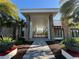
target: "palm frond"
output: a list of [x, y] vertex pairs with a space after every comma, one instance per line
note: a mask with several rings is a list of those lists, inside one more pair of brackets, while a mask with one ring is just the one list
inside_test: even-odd
[[61, 6], [61, 7], [60, 11], [64, 17], [66, 17], [70, 16], [70, 15], [72, 12], [74, 8], [75, 7], [74, 2], [73, 2], [70, 0], [66, 2]]

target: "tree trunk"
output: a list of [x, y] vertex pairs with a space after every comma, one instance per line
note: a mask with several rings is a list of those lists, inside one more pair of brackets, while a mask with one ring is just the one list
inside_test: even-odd
[[3, 35], [1, 34], [2, 30], [2, 26], [0, 26], [0, 35]]
[[19, 34], [19, 28], [20, 27], [16, 26], [16, 42], [18, 40]]
[[13, 39], [17, 38], [16, 37], [15, 32], [16, 34], [16, 26], [14, 26], [13, 29]]
[[65, 19], [63, 20], [62, 21], [62, 27], [64, 31], [64, 37], [65, 39], [70, 37], [70, 30], [68, 25], [68, 21], [69, 20]]

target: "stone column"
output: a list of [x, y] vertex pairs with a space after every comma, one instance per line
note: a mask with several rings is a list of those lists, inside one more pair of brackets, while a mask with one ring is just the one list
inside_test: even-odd
[[50, 39], [50, 21], [48, 19], [48, 39]]
[[22, 27], [20, 25], [19, 30], [19, 37], [21, 37], [21, 33]]
[[50, 38], [52, 41], [53, 35], [52, 29], [53, 21], [53, 15], [50, 15], [49, 18], [49, 22], [50, 34]]
[[20, 27], [16, 26], [16, 40], [18, 40], [19, 34], [19, 28]]
[[30, 38], [31, 40], [33, 35], [32, 34], [32, 21], [30, 19]]
[[25, 30], [24, 31], [24, 36], [25, 40], [28, 40], [28, 28], [26, 23], [24, 26]]
[[26, 14], [27, 24], [25, 24], [25, 26], [24, 37], [26, 41], [29, 39], [29, 35], [30, 27], [30, 17], [31, 16], [27, 15]]

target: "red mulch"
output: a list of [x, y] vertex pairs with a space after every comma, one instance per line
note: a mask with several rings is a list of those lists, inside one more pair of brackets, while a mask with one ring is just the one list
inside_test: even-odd
[[79, 57], [79, 52], [72, 51], [68, 49], [69, 50], [66, 50], [68, 53], [74, 57]]
[[0, 52], [0, 56], [5, 56], [6, 55], [15, 49], [17, 48], [14, 47], [12, 48], [1, 53]]
[[31, 45], [26, 45], [28, 44], [24, 45], [17, 45], [18, 50], [17, 54], [11, 59], [22, 59], [23, 55], [25, 54], [27, 50], [30, 46]]

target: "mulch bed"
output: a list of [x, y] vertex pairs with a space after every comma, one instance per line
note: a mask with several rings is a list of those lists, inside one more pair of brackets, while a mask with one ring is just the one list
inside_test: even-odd
[[17, 53], [12, 59], [22, 59], [23, 55], [25, 54], [27, 50], [30, 46], [31, 45], [25, 44], [23, 45], [17, 45], [16, 47], [18, 48], [18, 52]]
[[48, 45], [57, 44], [61, 42], [61, 40], [56, 40], [54, 41], [47, 41], [47, 43]]
[[47, 42], [48, 45], [54, 54], [56, 58], [57, 59], [66, 59], [61, 53], [61, 46], [59, 44], [60, 41], [56, 41], [54, 42], [52, 41], [50, 42], [51, 41]]
[[74, 57], [79, 57], [79, 52], [72, 51], [68, 49], [64, 50], [69, 54], [73, 56]]
[[23, 44], [18, 44], [14, 45], [16, 46], [18, 50], [16, 55], [12, 58], [10, 59], [22, 59], [23, 55], [25, 54], [27, 50], [33, 42], [34, 41], [25, 41], [25, 43]]
[[0, 56], [4, 56], [16, 49], [17, 48], [13, 47], [12, 48], [1, 53], [0, 52]]
[[[17, 45], [18, 51], [17, 53], [16, 56], [14, 56], [12, 59], [22, 59], [23, 55], [26, 53], [27, 50], [30, 47], [31, 44], [29, 45], [29, 44], [24, 44], [24, 45]], [[61, 55], [61, 49], [59, 48], [59, 45], [56, 45], [55, 43], [52, 42], [47, 43], [49, 46], [51, 48], [52, 52], [54, 52], [56, 59], [66, 59]], [[54, 47], [57, 47], [57, 50], [55, 51], [53, 50]], [[55, 45], [54, 45], [55, 44]]]

